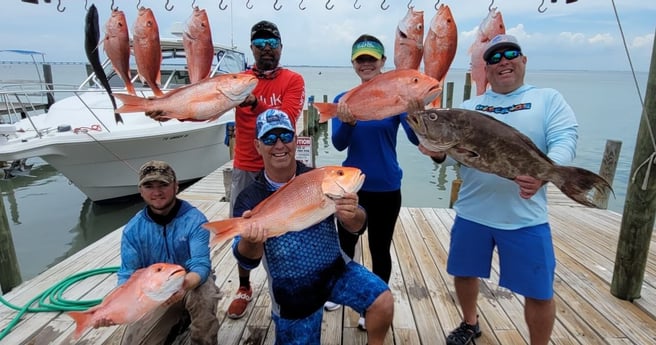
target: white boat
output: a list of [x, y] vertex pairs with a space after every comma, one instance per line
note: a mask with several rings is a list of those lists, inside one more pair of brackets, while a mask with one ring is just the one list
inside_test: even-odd
[[[181, 183], [202, 178], [226, 163], [230, 158], [229, 147], [224, 143], [228, 124], [234, 120], [234, 111], [227, 112], [217, 120], [210, 122], [181, 122], [176, 119], [158, 123], [141, 113], [122, 114], [123, 123], [116, 124], [110, 99], [105, 91], [92, 75], [77, 88], [67, 88], [41, 82], [35, 90], [34, 85], [0, 85], [0, 118], [4, 123], [0, 125], [0, 161], [14, 161], [38, 156], [56, 169], [93, 201], [104, 201], [138, 193], [136, 184], [138, 168], [145, 162], [154, 159], [168, 161], [176, 171], [178, 179]], [[164, 57], [162, 67], [162, 91], [166, 91], [188, 83], [182, 40], [175, 38], [169, 39], [161, 38], [161, 44]], [[246, 63], [244, 54], [232, 48], [215, 45], [216, 62], [212, 73], [236, 73], [244, 70]], [[104, 65], [114, 92], [126, 92], [122, 81], [111, 69], [111, 65], [107, 61]], [[143, 97], [152, 96], [151, 89], [137, 81], [136, 73], [132, 73], [136, 90]], [[40, 110], [46, 102], [46, 94], [54, 94], [56, 101], [46, 110]]]

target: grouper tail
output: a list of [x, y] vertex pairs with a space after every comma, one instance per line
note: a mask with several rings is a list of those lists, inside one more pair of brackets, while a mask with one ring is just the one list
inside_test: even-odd
[[601, 193], [607, 195], [614, 192], [610, 184], [602, 177], [588, 170], [576, 167], [564, 166], [557, 166], [559, 177], [557, 180], [552, 181], [563, 193], [573, 200], [588, 207], [602, 208], [602, 205], [597, 203], [602, 199], [595, 200], [595, 193]]

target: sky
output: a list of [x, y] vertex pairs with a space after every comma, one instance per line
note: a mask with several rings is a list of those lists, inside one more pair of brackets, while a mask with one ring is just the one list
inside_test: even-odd
[[[641, 72], [649, 72], [656, 28], [656, 0], [615, 0], [619, 20], [618, 24], [611, 0], [581, 0], [568, 4], [563, 0], [544, 0], [545, 13], [537, 12], [542, 0], [495, 0], [493, 4], [503, 15], [507, 33], [517, 36], [528, 61], [529, 68], [541, 70], [564, 70], [631, 71], [631, 61], [635, 70]], [[376, 36], [384, 43], [387, 56], [392, 57], [396, 26], [408, 10], [408, 0], [358, 0], [359, 9], [354, 8], [356, 0], [264, 0], [222, 0], [227, 9], [220, 10], [221, 0], [199, 0], [194, 3], [208, 12], [214, 42], [234, 46], [246, 53], [248, 61], [253, 62], [249, 47], [250, 27], [259, 20], [269, 20], [277, 24], [281, 32], [283, 47], [281, 64], [289, 66], [350, 66], [350, 46], [359, 35], [366, 33]], [[66, 7], [63, 12], [57, 12], [58, 0], [36, 5], [18, 0], [4, 0], [0, 9], [0, 49], [22, 49], [43, 51], [48, 62], [87, 62], [84, 50], [84, 20], [86, 12], [84, 0], [60, 0], [60, 7]], [[490, 0], [442, 0], [452, 11], [458, 30], [458, 49], [451, 68], [465, 69], [469, 67], [470, 57], [467, 52], [474, 39], [478, 26], [487, 14]], [[172, 11], [165, 10], [165, 0], [142, 0], [140, 5], [152, 8], [158, 22], [161, 36], [168, 37], [176, 22], [184, 23], [192, 13], [191, 0], [168, 0], [174, 7]], [[131, 31], [136, 15], [136, 0], [114, 0], [115, 5], [125, 12]], [[423, 10], [426, 28], [435, 14], [434, 1], [410, 1], [415, 10]], [[88, 4], [95, 3], [99, 13], [101, 29], [111, 13], [109, 0], [95, 1], [88, 0]], [[15, 56], [1, 53], [0, 60], [16, 60]], [[393, 68], [393, 58], [388, 58], [386, 68]], [[274, 3], [283, 8], [274, 10]], [[335, 6], [330, 10], [326, 9], [326, 5]], [[388, 9], [380, 9], [383, 3]]]

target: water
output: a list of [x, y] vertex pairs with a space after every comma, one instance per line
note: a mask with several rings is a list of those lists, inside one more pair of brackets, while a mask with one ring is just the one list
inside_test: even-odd
[[[28, 163], [34, 163], [32, 176], [0, 181], [0, 187], [16, 250], [23, 279], [29, 279], [121, 226], [144, 205], [138, 197], [118, 204], [100, 205], [92, 203], [64, 177], [39, 159], [31, 159]], [[623, 142], [620, 158], [613, 185], [616, 198], [609, 201], [609, 209], [622, 213], [638, 127], [642, 108], [630, 72], [551, 71], [527, 71], [527, 82], [537, 86], [552, 87], [560, 91], [575, 111], [580, 125], [580, 137], [574, 165], [598, 172], [607, 139], [618, 140]], [[401, 129], [398, 141], [399, 160], [404, 171], [403, 188], [403, 205], [409, 207], [448, 207], [451, 182], [457, 176], [454, 168], [435, 164], [410, 144]], [[360, 81], [350, 67], [292, 67], [304, 76], [306, 83], [306, 93], [320, 100], [327, 94], [329, 102], [338, 93], [358, 85]], [[332, 147], [329, 128], [324, 128], [314, 137], [317, 148], [316, 165], [340, 165], [346, 152], [338, 152]], [[86, 77], [84, 65], [53, 65], [53, 79], [56, 84], [77, 84]], [[0, 64], [1, 79], [36, 79], [34, 66], [21, 64]], [[463, 99], [464, 70], [451, 70], [446, 80], [454, 82], [454, 106], [458, 105]], [[647, 73], [639, 73], [637, 79], [644, 95]]]

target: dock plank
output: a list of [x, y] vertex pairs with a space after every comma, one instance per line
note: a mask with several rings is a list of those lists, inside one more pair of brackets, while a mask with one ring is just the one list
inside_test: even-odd
[[[656, 234], [652, 237], [641, 298], [632, 302], [620, 300], [609, 294], [621, 219], [621, 215], [611, 211], [585, 208], [573, 202], [551, 185], [548, 189], [550, 218], [557, 261], [555, 286], [557, 315], [551, 344], [656, 344]], [[461, 317], [451, 277], [446, 271], [450, 231], [455, 214], [451, 209], [402, 207], [391, 247], [393, 268], [389, 283], [395, 299], [395, 318], [385, 344], [414, 345], [442, 343], [441, 339], [460, 322]], [[253, 301], [243, 319], [233, 320], [226, 317], [226, 311], [238, 286], [237, 268], [229, 240], [212, 247], [211, 257], [221, 295], [217, 309], [220, 328], [217, 335], [221, 344], [273, 344], [274, 339], [266, 274], [262, 267], [252, 271]], [[477, 340], [477, 345], [528, 344], [528, 333], [523, 316], [523, 298], [498, 285], [498, 259], [495, 254], [490, 278], [480, 281], [479, 313], [483, 336]], [[119, 265], [120, 228], [3, 296], [14, 304], [21, 305], [59, 281], [75, 273], [100, 267]], [[0, 344], [74, 344], [70, 337], [74, 329], [73, 321], [63, 313], [32, 313], [25, 316]], [[224, 197], [223, 169], [231, 167], [231, 162], [183, 191], [180, 196], [200, 209], [211, 221], [228, 217], [228, 206]], [[357, 329], [358, 314], [349, 308], [342, 308], [337, 311], [324, 313], [322, 344], [347, 345], [361, 345], [366, 343], [366, 333]], [[71, 298], [94, 298], [102, 296], [115, 286], [115, 277], [109, 276], [86, 280], [66, 293]], [[119, 326], [88, 331], [78, 343], [116, 345], [123, 328]], [[371, 259], [368, 250], [368, 234], [364, 233], [357, 246], [356, 259], [371, 268]], [[6, 327], [17, 312], [0, 307], [0, 327]]]

